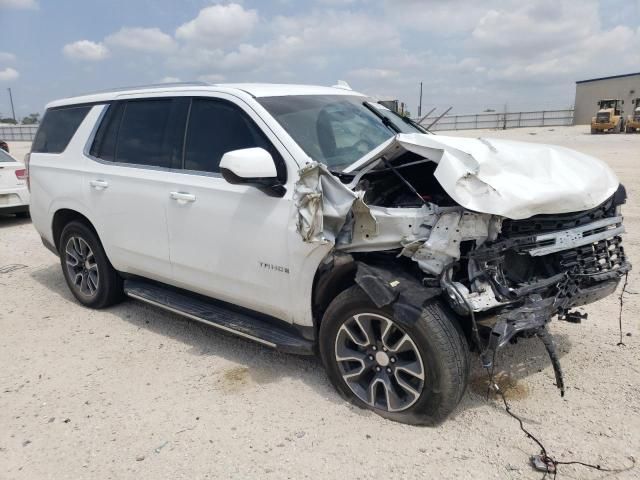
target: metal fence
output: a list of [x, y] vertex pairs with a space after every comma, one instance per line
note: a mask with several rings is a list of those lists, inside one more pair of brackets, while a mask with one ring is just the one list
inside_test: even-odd
[[38, 127], [38, 125], [0, 125], [0, 139], [7, 141], [33, 141]]
[[[500, 113], [487, 113], [456, 115], [445, 116], [430, 129], [434, 131], [476, 129], [499, 129], [525, 127], [558, 126], [564, 126], [573, 125], [573, 121], [574, 109], [566, 109], [564, 110], [554, 110]], [[427, 126], [437, 118], [436, 115], [423, 120], [422, 125]]]

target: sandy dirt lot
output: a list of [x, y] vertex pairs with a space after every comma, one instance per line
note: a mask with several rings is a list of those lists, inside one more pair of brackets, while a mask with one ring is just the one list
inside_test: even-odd
[[[76, 303], [65, 285], [57, 258], [44, 248], [29, 221], [0, 216], [0, 478], [4, 479], [313, 478], [480, 478], [539, 479], [543, 475], [530, 469], [528, 457], [539, 452], [496, 399], [484, 400], [485, 377], [475, 356], [471, 385], [454, 415], [438, 428], [420, 428], [393, 423], [345, 403], [330, 386], [318, 360], [284, 355], [130, 300], [106, 311], [89, 311]], [[625, 295], [624, 347], [617, 346], [619, 298], [613, 296], [585, 309], [590, 317], [580, 325], [555, 321], [551, 324], [566, 376], [567, 395], [561, 400], [545, 350], [536, 338], [506, 347], [498, 356], [498, 376], [512, 407], [558, 460], [576, 459], [613, 467], [630, 466], [630, 457], [640, 457], [640, 295]], [[640, 135], [589, 135], [585, 127], [456, 132], [456, 135], [498, 137], [564, 145], [607, 160], [627, 186], [630, 197], [624, 211], [626, 219], [626, 252], [640, 267]], [[640, 468], [612, 475], [567, 465], [560, 470], [559, 479], [640, 478]], [[628, 290], [640, 293], [638, 270], [631, 272]], [[20, 158], [27, 145], [11, 145]], [[14, 271], [1, 268], [19, 263]]]

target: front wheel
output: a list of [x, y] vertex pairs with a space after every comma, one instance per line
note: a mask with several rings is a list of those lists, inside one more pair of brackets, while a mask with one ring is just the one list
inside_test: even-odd
[[410, 322], [395, 318], [391, 309], [378, 309], [365, 292], [359, 286], [353, 286], [337, 296], [326, 311], [320, 328], [319, 343], [321, 357], [330, 380], [341, 395], [356, 405], [373, 411], [386, 418], [403, 423], [432, 425], [441, 422], [456, 408], [466, 388], [469, 372], [469, 351], [466, 339], [458, 326], [456, 318], [444, 304], [436, 300], [427, 305], [418, 319]]
[[99, 309], [107, 307], [121, 300], [123, 296], [123, 281], [109, 261], [95, 232], [83, 223], [74, 221], [66, 225], [62, 231], [59, 242], [60, 259], [64, 276], [69, 288], [78, 301], [87, 307]]

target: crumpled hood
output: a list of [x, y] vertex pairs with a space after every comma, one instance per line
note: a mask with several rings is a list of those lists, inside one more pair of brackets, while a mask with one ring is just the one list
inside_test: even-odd
[[513, 219], [523, 219], [539, 214], [553, 214], [574, 212], [594, 208], [613, 195], [619, 184], [617, 177], [605, 163], [591, 156], [558, 146], [497, 139], [450, 137], [438, 135], [416, 134], [398, 134], [347, 168], [346, 173], [361, 169], [383, 156], [392, 161], [407, 150], [429, 159], [438, 164], [434, 175], [446, 192], [461, 206], [474, 211], [502, 216]]

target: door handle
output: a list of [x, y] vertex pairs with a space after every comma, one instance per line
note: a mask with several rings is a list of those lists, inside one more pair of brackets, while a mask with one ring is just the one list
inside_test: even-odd
[[178, 203], [183, 204], [185, 204], [189, 202], [195, 202], [196, 198], [196, 196], [192, 194], [184, 192], [171, 192], [170, 195], [171, 198], [178, 201]]
[[102, 190], [107, 189], [109, 185], [107, 181], [101, 180], [91, 180], [89, 183], [91, 187], [92, 187], [97, 190]]

